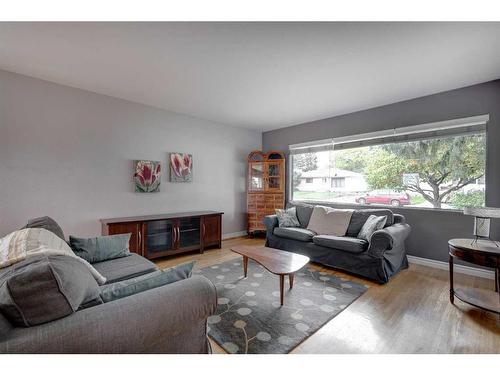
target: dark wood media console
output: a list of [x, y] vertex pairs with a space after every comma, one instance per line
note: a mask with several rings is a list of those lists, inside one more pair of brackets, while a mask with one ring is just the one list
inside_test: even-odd
[[206, 247], [221, 247], [222, 212], [212, 211], [195, 211], [193, 212], [169, 213], [168, 214], [101, 219], [102, 231], [103, 235], [131, 233], [130, 246], [130, 251], [151, 259], [197, 250], [202, 253]]

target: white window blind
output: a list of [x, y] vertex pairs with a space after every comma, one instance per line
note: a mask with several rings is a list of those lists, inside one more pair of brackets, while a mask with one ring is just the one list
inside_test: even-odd
[[339, 150], [351, 148], [394, 143], [446, 137], [453, 136], [483, 133], [486, 129], [486, 125], [489, 120], [489, 114], [470, 117], [403, 127], [374, 132], [310, 142], [292, 145], [289, 146], [290, 154], [299, 154], [333, 150]]
[[318, 141], [303, 143], [289, 146], [290, 154], [299, 154], [319, 152], [324, 151], [333, 150], [333, 139], [329, 139], [325, 140]]

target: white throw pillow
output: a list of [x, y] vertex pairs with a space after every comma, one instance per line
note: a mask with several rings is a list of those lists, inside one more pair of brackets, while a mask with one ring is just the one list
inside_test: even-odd
[[6, 267], [21, 261], [27, 258], [41, 254], [50, 255], [64, 255], [72, 257], [84, 264], [89, 270], [96, 280], [98, 284], [102, 285], [106, 282], [106, 278], [101, 275], [92, 265], [83, 259], [75, 255], [67, 243], [52, 232], [42, 228], [28, 228], [13, 232], [0, 240], [0, 268]]
[[315, 206], [312, 213], [307, 229], [321, 235], [345, 236], [352, 214], [354, 210], [346, 209], [338, 209], [321, 206]]

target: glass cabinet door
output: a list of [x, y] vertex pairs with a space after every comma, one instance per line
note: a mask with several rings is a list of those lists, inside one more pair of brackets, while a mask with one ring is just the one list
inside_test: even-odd
[[199, 217], [191, 217], [187, 218], [181, 218], [179, 221], [179, 225], [177, 230], [179, 238], [178, 240], [179, 244], [179, 248], [186, 248], [190, 247], [199, 248], [200, 244], [201, 235], [200, 231], [201, 225], [201, 221]]
[[282, 166], [281, 163], [276, 163], [268, 162], [267, 165], [267, 188], [270, 190], [281, 190], [282, 188], [281, 184], [282, 182], [282, 175], [283, 171], [281, 170]]
[[259, 162], [252, 162], [250, 163], [249, 164], [249, 190], [256, 191], [263, 190], [264, 188], [264, 172], [263, 163]]
[[173, 249], [175, 245], [175, 220], [158, 220], [156, 221], [151, 221], [146, 223], [145, 234], [145, 251], [148, 257], [153, 257], [162, 253]]

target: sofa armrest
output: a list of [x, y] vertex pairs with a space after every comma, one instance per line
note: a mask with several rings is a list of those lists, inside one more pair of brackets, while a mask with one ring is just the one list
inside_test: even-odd
[[266, 228], [267, 235], [273, 234], [274, 228], [279, 226], [277, 215], [267, 215], [269, 216], [265, 216], [264, 221]]
[[398, 223], [380, 230], [375, 231], [370, 239], [370, 244], [367, 253], [373, 257], [382, 258], [385, 251], [396, 249], [404, 250], [404, 243], [411, 230], [409, 225], [404, 223]]
[[400, 214], [394, 214], [394, 224], [405, 224], [406, 222], [406, 220], [404, 216]]
[[216, 291], [214, 286], [207, 278], [200, 276], [193, 277], [117, 300], [79, 311], [67, 317], [49, 323], [27, 328], [12, 328], [5, 336], [0, 338], [0, 353], [125, 353], [162, 352], [161, 343], [170, 337], [175, 340], [182, 336], [183, 332], [191, 330], [197, 326], [205, 330], [207, 317], [215, 312], [217, 305]]

